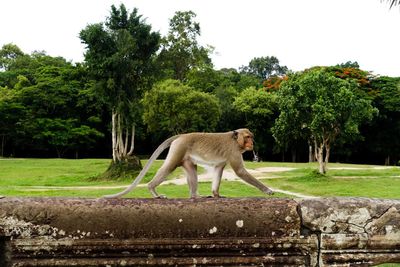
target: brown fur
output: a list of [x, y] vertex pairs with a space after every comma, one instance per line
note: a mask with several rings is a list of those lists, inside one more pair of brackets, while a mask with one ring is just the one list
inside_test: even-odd
[[156, 192], [155, 188], [163, 182], [168, 175], [178, 167], [182, 166], [186, 172], [191, 198], [199, 197], [197, 190], [198, 183], [197, 172], [197, 165], [206, 165], [213, 166], [216, 174], [212, 184], [212, 192], [214, 197], [219, 197], [219, 187], [224, 167], [229, 164], [238, 176], [248, 183], [256, 187], [266, 194], [272, 194], [272, 191], [246, 171], [243, 164], [242, 153], [253, 149], [253, 134], [247, 129], [239, 129], [234, 131], [223, 133], [191, 133], [174, 136], [163, 142], [156, 150], [151, 157], [142, 171], [130, 186], [122, 192], [105, 197], [119, 197], [131, 191], [142, 179], [150, 166], [163, 150], [170, 146], [170, 150], [163, 164], [152, 180], [147, 186], [154, 197], [163, 197]]

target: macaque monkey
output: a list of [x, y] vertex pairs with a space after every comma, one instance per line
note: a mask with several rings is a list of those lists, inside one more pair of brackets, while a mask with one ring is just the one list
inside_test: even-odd
[[120, 193], [104, 196], [108, 198], [120, 197], [128, 193], [138, 185], [152, 164], [163, 151], [170, 146], [170, 149], [164, 162], [148, 186], [151, 193], [155, 198], [165, 198], [165, 196], [157, 194], [155, 188], [164, 181], [166, 177], [178, 167], [182, 166], [186, 173], [191, 198], [199, 198], [198, 188], [197, 165], [204, 165], [214, 167], [215, 172], [215, 176], [212, 183], [212, 193], [215, 198], [220, 197], [219, 190], [222, 175], [224, 167], [229, 164], [237, 175], [246, 182], [256, 187], [264, 193], [271, 195], [273, 191], [251, 175], [244, 167], [243, 162], [242, 153], [253, 150], [253, 134], [247, 129], [239, 129], [224, 133], [192, 133], [177, 135], [165, 140], [154, 152], [147, 163], [133, 183]]

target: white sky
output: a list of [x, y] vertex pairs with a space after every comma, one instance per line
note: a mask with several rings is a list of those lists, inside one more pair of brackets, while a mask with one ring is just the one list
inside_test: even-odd
[[1, 0], [0, 9], [0, 46], [9, 43], [14, 43], [27, 53], [37, 50], [43, 50], [52, 56], [61, 56], [74, 62], [82, 62], [84, 50], [79, 38], [79, 33], [86, 25], [104, 21], [109, 14], [111, 5], [123, 3], [130, 10], [136, 7], [153, 29], [164, 35], [168, 31], [169, 21], [176, 11], [194, 11], [201, 28], [201, 44], [214, 45], [216, 53], [212, 58], [216, 68], [230, 67], [237, 68], [248, 63], [253, 57], [275, 56], [290, 69], [296, 71], [318, 65], [333, 65], [350, 61], [357, 61], [363, 70], [371, 71], [375, 74], [386, 75], [394, 77], [400, 76], [400, 7], [395, 7], [389, 10], [389, 4], [380, 0], [217, 0], [37, 0]]

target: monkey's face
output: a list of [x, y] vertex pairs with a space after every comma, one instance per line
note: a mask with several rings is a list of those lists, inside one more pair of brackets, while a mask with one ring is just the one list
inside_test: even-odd
[[243, 149], [243, 153], [245, 151], [249, 151], [253, 150], [254, 141], [253, 139], [254, 137], [252, 133], [247, 129], [240, 129], [236, 131], [237, 133], [237, 140], [239, 144], [239, 146]]
[[253, 150], [254, 141], [253, 140], [253, 136], [249, 134], [245, 134], [244, 137], [244, 148], [246, 151], [250, 151]]

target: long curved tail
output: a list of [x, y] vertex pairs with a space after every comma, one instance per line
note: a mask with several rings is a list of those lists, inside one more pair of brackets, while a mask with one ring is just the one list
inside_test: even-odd
[[118, 193], [111, 195], [107, 195], [103, 197], [105, 198], [115, 198], [120, 197], [128, 193], [134, 189], [141, 181], [149, 169], [151, 165], [165, 149], [169, 147], [173, 141], [177, 139], [180, 135], [176, 135], [167, 139], [161, 144], [159, 146], [154, 152], [148, 161], [135, 180], [124, 190]]

